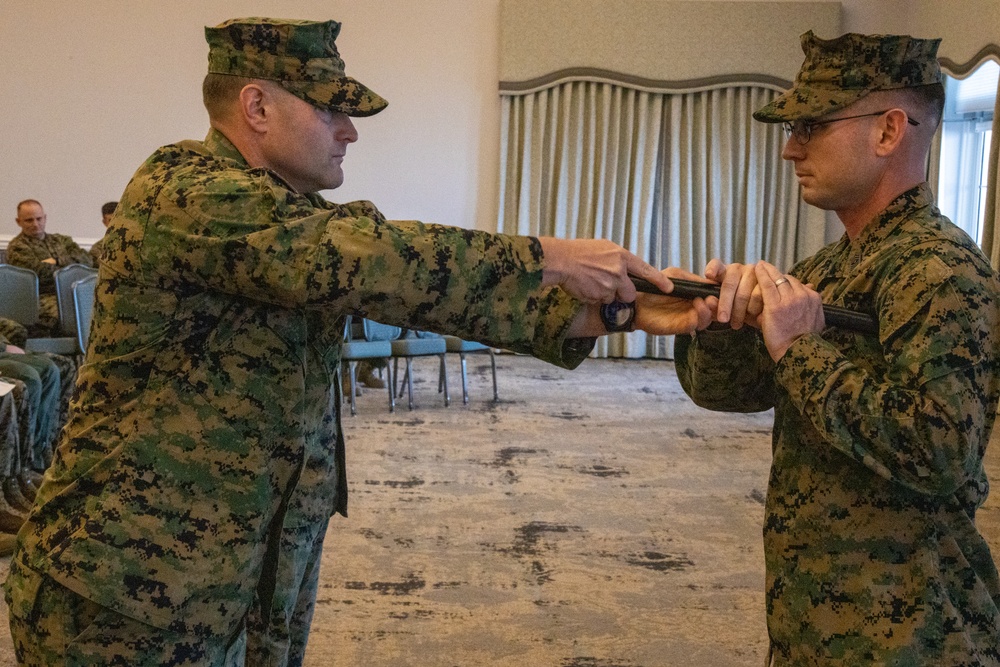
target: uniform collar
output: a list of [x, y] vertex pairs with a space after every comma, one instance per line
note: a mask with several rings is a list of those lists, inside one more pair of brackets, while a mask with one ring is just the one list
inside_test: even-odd
[[924, 182], [902, 193], [870, 221], [855, 240], [851, 241], [845, 233], [842, 239], [849, 256], [849, 266], [857, 267], [865, 257], [870, 255], [887, 239], [894, 234], [900, 223], [915, 211], [934, 205], [934, 198], [928, 183]]
[[227, 137], [221, 132], [213, 127], [209, 131], [204, 143], [211, 153], [218, 156], [236, 161], [246, 166], [249, 166], [243, 156]]

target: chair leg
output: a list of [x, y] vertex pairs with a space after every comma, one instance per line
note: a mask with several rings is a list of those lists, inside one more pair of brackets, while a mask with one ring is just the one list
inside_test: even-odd
[[411, 369], [412, 360], [409, 356], [406, 359], [406, 375], [408, 398], [408, 407], [410, 410], [414, 410], [412, 379], [412, 367]]
[[385, 371], [386, 373], [386, 384], [388, 392], [389, 406], [390, 413], [393, 413], [395, 408], [394, 381], [393, 373], [388, 363], [386, 363]]
[[400, 384], [399, 385], [398, 392], [395, 388], [395, 385], [393, 385], [394, 389], [397, 398], [401, 398], [403, 395], [403, 383], [406, 378], [405, 372], [401, 377], [399, 374], [399, 358], [395, 357], [393, 361], [393, 374], [394, 378], [399, 380]]
[[496, 366], [495, 355], [491, 347], [488, 351], [490, 356], [492, 375], [493, 385], [493, 389], [494, 401], [497, 402], [499, 401], [498, 389], [497, 381]]
[[351, 361], [348, 365], [349, 369], [350, 389], [350, 396], [349, 400], [350, 404], [350, 411], [352, 416], [356, 416], [357, 413], [356, 408], [356, 369], [357, 361]]
[[461, 377], [462, 386], [463, 404], [468, 405], [467, 377], [467, 361], [464, 353], [460, 353]]
[[445, 407], [450, 406], [450, 398], [447, 380], [446, 367], [446, 354], [440, 354], [440, 374], [443, 380], [444, 390], [444, 397]]

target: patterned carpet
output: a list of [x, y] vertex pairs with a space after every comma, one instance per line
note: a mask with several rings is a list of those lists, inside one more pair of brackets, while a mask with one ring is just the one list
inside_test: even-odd
[[[345, 417], [352, 498], [350, 519], [335, 518], [327, 537], [320, 593], [306, 665], [425, 667], [713, 667], [762, 666], [766, 650], [760, 529], [770, 452], [771, 414], [735, 415], [711, 413], [693, 406], [680, 389], [669, 362], [589, 360], [577, 371], [565, 371], [525, 357], [498, 356], [501, 403], [490, 403], [488, 360], [470, 359], [470, 405], [462, 406], [456, 360], [450, 359], [453, 404], [445, 409], [437, 392], [434, 361], [416, 361], [415, 411], [407, 411], [405, 401], [390, 415], [384, 391], [365, 390], [357, 417]], [[979, 521], [994, 545], [1000, 545], [1000, 499], [991, 499]], [[11, 664], [9, 636], [0, 635], [0, 664]]]

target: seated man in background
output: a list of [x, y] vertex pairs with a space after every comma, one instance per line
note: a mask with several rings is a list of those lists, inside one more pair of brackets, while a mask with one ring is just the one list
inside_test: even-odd
[[[109, 225], [119, 202], [112, 201], [104, 203], [101, 208], [102, 216], [102, 222], [106, 230]], [[95, 242], [90, 249], [90, 254], [95, 268], [99, 267], [101, 259], [101, 255], [103, 250], [104, 238]]]
[[30, 333], [34, 336], [44, 337], [58, 335], [58, 309], [53, 274], [56, 269], [75, 263], [93, 266], [93, 261], [88, 253], [79, 246], [69, 236], [45, 232], [46, 215], [42, 206], [37, 200], [29, 199], [18, 203], [16, 222], [22, 231], [7, 244], [7, 263], [34, 271], [38, 275], [40, 299], [39, 321]]

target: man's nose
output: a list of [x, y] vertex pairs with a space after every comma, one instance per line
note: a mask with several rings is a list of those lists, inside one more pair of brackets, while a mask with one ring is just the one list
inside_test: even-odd
[[337, 140], [352, 143], [357, 141], [358, 137], [357, 131], [350, 117], [345, 114], [339, 114], [336, 122], [334, 126], [334, 135]]
[[801, 144], [794, 135], [792, 135], [787, 137], [781, 153], [782, 158], [786, 160], [793, 160], [800, 159], [804, 156], [805, 145]]

